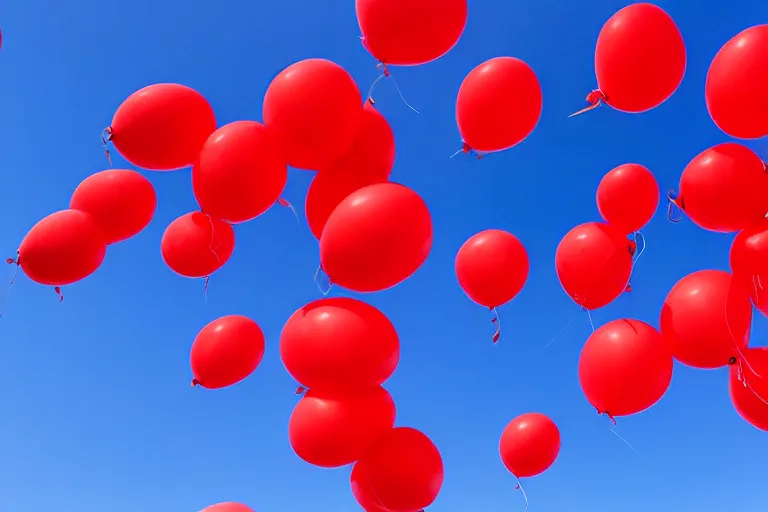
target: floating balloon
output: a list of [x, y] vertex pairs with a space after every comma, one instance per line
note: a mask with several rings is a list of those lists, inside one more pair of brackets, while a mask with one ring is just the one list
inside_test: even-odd
[[245, 316], [237, 315], [229, 315], [217, 319], [205, 326], [197, 335], [192, 346], [190, 359], [194, 378], [192, 383], [210, 389], [218, 389], [230, 386], [240, 382], [252, 374], [263, 359], [265, 344], [264, 334], [258, 324]]
[[566, 234], [558, 246], [555, 257], [556, 271], [562, 287], [575, 303], [589, 310], [597, 309], [610, 303], [624, 292], [629, 281], [632, 269], [632, 253], [630, 249], [629, 242], [621, 231], [607, 224], [594, 222], [578, 225]]
[[362, 34], [363, 45], [378, 61], [388, 65], [410, 66], [423, 64], [436, 60], [450, 51], [457, 43], [463, 32], [467, 21], [468, 11], [468, 0], [356, 0], [355, 5], [358, 21]]
[[683, 38], [673, 19], [661, 7], [648, 3], [636, 3], [620, 9], [608, 20], [600, 31], [595, 50], [595, 70], [599, 89], [589, 94], [586, 99], [592, 104], [586, 110], [593, 108], [604, 102], [617, 110], [629, 113], [639, 113], [655, 108], [665, 101], [676, 91], [683, 79], [686, 67], [686, 50]]
[[340, 467], [357, 461], [367, 450], [393, 427], [396, 414], [394, 401], [387, 391], [378, 386], [354, 393], [339, 394], [315, 389], [309, 390], [295, 407], [289, 422], [289, 436], [291, 445], [296, 454], [306, 462], [321, 467]]
[[424, 262], [429, 254], [432, 244], [432, 223], [430, 213], [422, 198], [408, 187], [394, 183], [384, 183], [364, 187], [351, 194], [338, 205], [328, 219], [320, 239], [320, 256], [322, 268], [333, 283], [357, 292], [369, 292], [380, 291], [394, 286], [410, 277]]
[[669, 347], [655, 328], [640, 320], [620, 319], [605, 324], [593, 332], [583, 347], [579, 362], [579, 380], [586, 398], [597, 411], [610, 417], [627, 416], [644, 411], [660, 400], [670, 386], [673, 370], [673, 358]]
[[768, 431], [768, 347], [757, 348], [744, 350], [744, 361], [740, 361], [730, 366], [730, 375], [729, 384], [731, 400], [738, 414], [746, 421], [760, 430]]
[[508, 149], [520, 143], [533, 131], [539, 120], [542, 109], [542, 92], [537, 76], [530, 66], [521, 60], [511, 57], [499, 57], [489, 60], [474, 68], [466, 77], [460, 87], [456, 102], [456, 119], [462, 139], [469, 148], [479, 152], [494, 152]]
[[658, 183], [652, 173], [642, 165], [630, 163], [621, 165], [608, 172], [602, 179], [598, 187], [596, 197], [598, 209], [602, 218], [608, 223], [627, 234], [636, 232], [643, 228], [651, 219], [657, 210], [660, 198]]
[[252, 121], [237, 121], [223, 126], [210, 136], [202, 148], [199, 158], [192, 171], [192, 182], [194, 194], [203, 212], [215, 218], [231, 223], [240, 223], [256, 218], [268, 209], [280, 198], [287, 181], [287, 166], [268, 130], [262, 124]]
[[231, 225], [206, 215], [200, 212], [192, 212], [175, 219], [166, 229], [161, 240], [161, 252], [164, 261], [173, 271], [183, 276], [193, 278], [207, 277], [220, 268], [227, 262], [233, 253], [235, 241], [234, 231]]
[[687, 275], [676, 283], [667, 296], [663, 305], [660, 318], [660, 330], [674, 357], [682, 363], [695, 368], [712, 369], [726, 366], [731, 358], [738, 357], [749, 341], [752, 313], [749, 289], [741, 279], [734, 279], [730, 273], [717, 270], [703, 270]]
[[418, 511], [432, 504], [437, 497], [442, 486], [444, 475], [443, 461], [438, 449], [426, 435], [415, 429], [408, 427], [399, 427], [390, 430], [376, 442], [370, 450], [353, 467], [350, 480], [353, 494], [360, 505], [371, 509], [370, 505], [375, 505], [387, 511], [408, 512]]
[[169, 83], [150, 85], [133, 93], [120, 105], [115, 114], [110, 127], [106, 129], [107, 137], [123, 157], [134, 165], [151, 170], [163, 171], [174, 170], [189, 166], [195, 162], [202, 147], [208, 137], [216, 128], [216, 121], [213, 109], [204, 97], [198, 92], [184, 85]]
[[752, 301], [761, 313], [768, 314], [768, 296], [765, 290], [768, 285], [768, 220], [763, 220], [739, 232], [732, 242], [730, 252], [730, 267], [735, 276], [746, 280], [751, 286]]
[[751, 27], [741, 32], [728, 41], [718, 52], [710, 65], [706, 80], [705, 91], [706, 104], [711, 118], [720, 129], [732, 137], [744, 139], [756, 139], [768, 135], [768, 56], [768, 25], [764, 24]]
[[325, 59], [307, 59], [294, 64], [280, 72], [270, 84], [263, 100], [263, 113], [264, 123], [282, 147], [289, 165], [296, 168], [310, 170], [326, 169], [349, 153], [353, 148], [361, 123], [363, 114], [362, 97], [357, 85], [347, 71], [339, 65]]
[[550, 468], [557, 458], [560, 450], [560, 435], [558, 427], [548, 416], [538, 413], [526, 413], [515, 418], [506, 426], [501, 436], [499, 449], [502, 461], [506, 468], [517, 478], [523, 478], [537, 476]]
[[26, 275], [33, 281], [40, 284], [54, 286], [64, 286], [80, 281], [95, 272], [101, 266], [106, 254], [106, 244], [104, 236], [95, 219], [90, 214], [77, 210], [69, 209], [56, 212], [42, 219], [29, 231], [20, 244], [17, 261]]
[[223, 502], [205, 508], [200, 512], [255, 512], [252, 508], [240, 503], [230, 502]]
[[332, 212], [341, 202], [352, 193], [364, 187], [375, 184], [388, 182], [386, 177], [365, 172], [348, 172], [348, 169], [340, 168], [334, 168], [317, 173], [310, 184], [305, 201], [305, 212], [310, 229], [314, 236], [319, 240], [325, 225]]
[[694, 158], [686, 167], [680, 179], [680, 193], [675, 202], [696, 225], [711, 231], [727, 233], [746, 228], [763, 219], [768, 211], [768, 175], [765, 164], [751, 149], [737, 143], [724, 143], [705, 150]]
[[518, 238], [505, 231], [493, 229], [478, 233], [465, 242], [459, 250], [455, 260], [455, 270], [459, 284], [473, 302], [489, 308], [495, 308], [512, 300], [522, 289], [528, 277], [529, 271], [529, 259], [525, 248]]
[[399, 361], [400, 351], [399, 338], [394, 326], [384, 314], [373, 306], [352, 298], [325, 298], [310, 303], [296, 311], [288, 320], [282, 330], [280, 341], [280, 354], [287, 371], [301, 384], [309, 389], [338, 390], [348, 390], [363, 389], [382, 384], [392, 375]]
[[157, 200], [154, 188], [147, 179], [135, 171], [113, 169], [96, 173], [83, 180], [74, 192], [70, 201], [70, 209], [82, 211], [90, 214], [97, 223], [103, 234], [108, 245], [131, 238], [148, 226], [154, 216]]

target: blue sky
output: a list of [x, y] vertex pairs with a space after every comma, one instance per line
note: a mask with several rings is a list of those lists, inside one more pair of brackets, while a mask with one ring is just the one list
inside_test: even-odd
[[[433, 253], [413, 278], [391, 290], [364, 297], [391, 317], [402, 339], [402, 362], [387, 387], [398, 404], [398, 423], [423, 429], [440, 448], [447, 468], [443, 491], [429, 512], [524, 510], [522, 499], [498, 457], [498, 441], [505, 424], [523, 411], [550, 414], [562, 431], [562, 451], [552, 470], [525, 483], [533, 512], [595, 512], [765, 510], [766, 435], [740, 420], [729, 403], [726, 370], [698, 371], [677, 365], [670, 391], [656, 407], [638, 416], [619, 420], [619, 432], [637, 448], [637, 456], [612, 434], [582, 396], [577, 379], [578, 352], [590, 331], [587, 319], [560, 289], [554, 270], [554, 252], [560, 238], [575, 224], [599, 219], [593, 196], [602, 174], [623, 162], [639, 162], [655, 172], [663, 191], [675, 186], [685, 164], [701, 150], [728, 139], [710, 121], [702, 97], [707, 66], [720, 46], [742, 29], [768, 20], [768, 4], [754, 0], [660, 1], [681, 27], [688, 49], [688, 70], [680, 90], [660, 108], [642, 115], [623, 115], [605, 108], [568, 120], [594, 86], [593, 49], [600, 27], [624, 0], [510, 2], [471, 1], [469, 26], [457, 47], [442, 60], [422, 67], [392, 69], [403, 92], [424, 115], [413, 114], [399, 100], [390, 83], [378, 86], [377, 105], [396, 133], [397, 157], [392, 177], [422, 194], [434, 217]], [[164, 266], [158, 249], [162, 232], [173, 219], [195, 208], [188, 171], [149, 174], [160, 199], [154, 222], [136, 238], [110, 248], [104, 266], [86, 281], [66, 288], [63, 305], [52, 291], [19, 276], [0, 328], [0, 510], [11, 512], [193, 512], [220, 500], [244, 501], [258, 512], [350, 512], [359, 510], [348, 487], [349, 468], [322, 470], [308, 466], [292, 453], [286, 433], [296, 387], [279, 360], [278, 341], [282, 324], [295, 309], [319, 296], [312, 279], [318, 260], [317, 244], [305, 226], [301, 233], [289, 211], [277, 206], [255, 221], [236, 227], [237, 245], [232, 259], [212, 278], [206, 304], [201, 282], [177, 276]], [[0, 247], [11, 257], [27, 230], [41, 217], [67, 206], [70, 194], [83, 178], [106, 167], [98, 136], [122, 100], [136, 89], [155, 82], [180, 82], [199, 89], [213, 104], [220, 124], [242, 119], [260, 119], [261, 98], [272, 77], [288, 64], [309, 57], [327, 57], [348, 68], [365, 92], [378, 73], [361, 45], [352, 2], [276, 2], [151, 0], [42, 2], [5, 2], [0, 8], [0, 173]], [[470, 158], [447, 159], [460, 145], [454, 118], [455, 95], [465, 74], [482, 61], [502, 54], [523, 58], [537, 71], [544, 93], [544, 111], [537, 130], [519, 147], [479, 162]], [[726, 269], [730, 236], [703, 232], [688, 222], [669, 224], [662, 208], [644, 232], [648, 245], [633, 280], [634, 292], [593, 315], [597, 324], [629, 316], [657, 324], [661, 304], [671, 286], [687, 273], [704, 268]], [[523, 241], [531, 257], [531, 277], [520, 296], [502, 309], [503, 338], [493, 347], [488, 313], [465, 297], [453, 276], [454, 253], [469, 236], [488, 227], [510, 230]], [[266, 357], [257, 372], [240, 386], [213, 392], [190, 388], [189, 349], [197, 330], [223, 314], [246, 314], [260, 323], [267, 337]], [[285, 196], [301, 210], [311, 174], [292, 170]], [[766, 345], [768, 320], [756, 317], [752, 345]], [[546, 349], [550, 339], [572, 319], [571, 327]]]

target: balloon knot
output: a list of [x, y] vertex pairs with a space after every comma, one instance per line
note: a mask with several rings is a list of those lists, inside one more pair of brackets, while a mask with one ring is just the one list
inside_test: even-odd
[[59, 297], [59, 301], [60, 303], [63, 302], [64, 298], [64, 296], [61, 291], [61, 289], [59, 286], [55, 286], [57, 287], [54, 287], [55, 294], [56, 292]]
[[295, 393], [296, 395], [300, 395], [306, 392], [307, 390], [308, 389], [302, 386], [300, 386], [296, 389]]
[[18, 265], [19, 264], [17, 259], [9, 258], [7, 258], [6, 261], [6, 263], [10, 265], [10, 264], [14, 264]]
[[191, 382], [191, 387], [195, 387], [201, 384], [200, 383], [196, 378], [193, 378]]
[[607, 97], [603, 92], [598, 89], [592, 91], [586, 96], [586, 100], [589, 104], [588, 106], [568, 116], [569, 118], [574, 117], [594, 109], [600, 106], [603, 102], [607, 101]]
[[731, 366], [737, 363], [737, 358], [733, 356], [731, 356], [728, 361], [728, 365]]
[[366, 101], [370, 104], [370, 105], [375, 107], [375, 101], [372, 97], [368, 97]]
[[632, 292], [632, 288], [631, 283], [627, 283], [626, 287], [625, 288], [625, 293], [630, 293]]

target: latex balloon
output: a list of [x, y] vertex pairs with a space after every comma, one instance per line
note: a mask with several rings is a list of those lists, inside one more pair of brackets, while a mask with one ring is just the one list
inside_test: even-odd
[[76, 210], [69, 209], [56, 212], [40, 220], [26, 235], [19, 246], [19, 254], [17, 262], [28, 277], [36, 283], [53, 286], [62, 286], [74, 283], [88, 277], [100, 267], [106, 255], [106, 241], [96, 221], [90, 214]]
[[768, 431], [768, 347], [762, 347], [751, 349], [745, 349], [744, 355], [748, 363], [730, 365], [730, 374], [729, 385], [731, 400], [738, 414], [746, 421], [760, 430]]
[[392, 171], [395, 159], [395, 140], [393, 131], [385, 117], [368, 101], [364, 106], [360, 126], [351, 151], [339, 161], [335, 162], [329, 169], [324, 169], [322, 173], [324, 174], [331, 170], [341, 175], [349, 176], [356, 175], [365, 175], [386, 181]]
[[683, 79], [686, 67], [686, 50], [682, 35], [673, 19], [661, 7], [648, 3], [636, 3], [620, 9], [606, 22], [599, 34], [595, 51], [595, 69], [599, 90], [599, 96], [588, 100], [601, 100], [617, 110], [630, 113], [639, 113], [655, 108], [665, 101], [676, 91]]
[[735, 276], [746, 280], [751, 290], [752, 301], [759, 311], [764, 314], [768, 314], [768, 295], [765, 290], [768, 285], [768, 218], [763, 220], [739, 232], [732, 242], [730, 250], [730, 267]]
[[593, 332], [583, 347], [579, 362], [579, 378], [582, 389], [587, 399], [598, 412], [613, 417], [632, 415], [646, 410], [660, 400], [670, 386], [673, 370], [673, 358], [670, 348], [656, 329], [641, 320], [619, 319], [607, 323]]
[[154, 188], [147, 179], [135, 171], [113, 169], [96, 173], [83, 180], [74, 192], [70, 201], [70, 209], [83, 211], [91, 215], [101, 230], [108, 245], [131, 238], [148, 226], [154, 216], [157, 200]]
[[309, 390], [296, 406], [289, 421], [289, 437], [291, 445], [296, 454], [306, 462], [321, 467], [340, 467], [357, 461], [379, 439], [394, 426], [396, 413], [394, 401], [387, 391], [378, 386], [353, 393], [342, 394], [315, 389]]
[[255, 512], [252, 508], [240, 503], [230, 502], [223, 502], [205, 508], [200, 512]]
[[557, 458], [560, 450], [560, 435], [558, 427], [548, 416], [538, 413], [526, 413], [515, 418], [506, 426], [501, 436], [499, 449], [502, 461], [506, 468], [517, 478], [521, 478], [537, 476], [550, 468]]
[[362, 97], [357, 85], [347, 71], [337, 64], [323, 59], [307, 59], [294, 64], [280, 72], [270, 84], [265, 95], [262, 108], [264, 123], [282, 147], [288, 164], [296, 168], [310, 170], [326, 169], [349, 153], [353, 148], [361, 123], [363, 114]]
[[542, 109], [542, 92], [537, 76], [528, 64], [519, 59], [511, 57], [498, 57], [489, 60], [474, 68], [466, 77], [460, 87], [456, 102], [456, 119], [462, 139], [466, 145], [478, 152], [493, 152], [508, 149], [520, 143], [533, 131], [539, 120]]
[[327, 221], [320, 239], [320, 257], [322, 268], [333, 283], [348, 289], [360, 292], [380, 291], [394, 286], [410, 277], [424, 262], [429, 254], [432, 244], [432, 223], [430, 213], [422, 198], [408, 187], [394, 183], [384, 183], [364, 187], [347, 196], [334, 210]]
[[602, 179], [597, 189], [596, 200], [601, 217], [608, 223], [627, 234], [639, 231], [650, 221], [657, 210], [660, 198], [659, 186], [653, 174], [644, 166], [637, 164], [630, 163], [618, 166], [607, 173]]
[[240, 223], [256, 218], [272, 206], [280, 197], [287, 182], [287, 165], [280, 152], [276, 142], [262, 124], [252, 121], [237, 121], [223, 126], [217, 130], [208, 138], [192, 171], [192, 182], [194, 194], [203, 212], [215, 218], [231, 223]]
[[676, 201], [678, 205], [696, 225], [708, 230], [725, 233], [737, 231], [746, 228], [763, 219], [768, 211], [768, 175], [765, 164], [751, 149], [737, 143], [724, 143], [703, 151], [690, 162], [683, 172], [680, 181], [680, 192]]
[[362, 33], [363, 46], [379, 61], [385, 64], [407, 66], [424, 64], [436, 60], [450, 51], [457, 43], [463, 32], [467, 21], [468, 11], [467, 0], [356, 0], [355, 4], [358, 22]]
[[242, 381], [253, 373], [263, 359], [265, 348], [264, 334], [258, 324], [245, 316], [237, 315], [229, 315], [217, 319], [205, 326], [198, 334], [193, 343], [190, 356], [192, 371], [194, 376], [193, 383], [209, 389], [217, 389], [227, 387]]
[[310, 184], [305, 201], [305, 213], [312, 234], [319, 240], [325, 225], [331, 214], [341, 201], [357, 190], [370, 185], [388, 182], [386, 177], [365, 172], [350, 172], [344, 168], [334, 168], [317, 173]]
[[179, 84], [169, 83], [150, 85], [133, 93], [118, 108], [107, 131], [109, 139], [121, 155], [132, 164], [145, 169], [163, 171], [178, 169], [192, 165], [196, 160], [200, 151], [209, 135], [216, 129], [216, 121], [213, 109], [204, 97], [194, 89]]
[[373, 504], [391, 512], [416, 512], [432, 504], [437, 497], [442, 486], [444, 475], [443, 461], [438, 449], [428, 437], [418, 430], [408, 427], [399, 427], [391, 430], [379, 439], [365, 455], [353, 467], [350, 479], [353, 494], [361, 506]]
[[562, 287], [575, 303], [589, 310], [593, 310], [609, 304], [625, 291], [632, 271], [632, 255], [628, 241], [622, 232], [608, 224], [593, 222], [579, 225], [566, 234], [558, 246], [555, 257], [556, 271]]
[[193, 278], [207, 277], [220, 268], [227, 262], [233, 253], [235, 241], [234, 231], [230, 225], [199, 212], [192, 212], [175, 219], [166, 229], [161, 240], [161, 252], [164, 261], [173, 271], [183, 276]]
[[280, 354], [287, 371], [301, 384], [310, 389], [338, 390], [336, 391], [363, 389], [382, 384], [392, 375], [399, 361], [400, 351], [399, 338], [394, 326], [384, 314], [373, 306], [352, 298], [324, 298], [310, 303], [293, 313], [283, 327], [280, 340]]
[[673, 355], [679, 361], [694, 368], [713, 369], [727, 365], [731, 357], [738, 357], [740, 351], [748, 345], [752, 315], [749, 289], [741, 279], [734, 279], [730, 273], [717, 270], [703, 270], [689, 274], [676, 283], [667, 296], [663, 305], [660, 318], [660, 330]]
[[455, 261], [455, 270], [459, 284], [471, 300], [483, 306], [493, 309], [510, 301], [521, 291], [527, 280], [530, 266], [527, 251], [517, 237], [505, 231], [493, 229], [480, 232], [466, 241], [458, 251]]
[[706, 104], [711, 118], [720, 129], [732, 137], [744, 139], [756, 139], [768, 135], [768, 62], [768, 25], [764, 24], [751, 27], [741, 32], [728, 41], [718, 52], [710, 65], [706, 80], [705, 91]]

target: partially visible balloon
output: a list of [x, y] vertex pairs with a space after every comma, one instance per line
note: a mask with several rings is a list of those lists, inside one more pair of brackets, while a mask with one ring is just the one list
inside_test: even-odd
[[224, 502], [216, 504], [207, 507], [199, 512], [255, 512], [252, 508], [240, 503], [230, 502]]
[[173, 271], [183, 276], [193, 278], [207, 277], [220, 268], [227, 262], [233, 253], [235, 242], [235, 235], [232, 226], [226, 223], [199, 212], [193, 212], [181, 216], [175, 220], [166, 228], [161, 241], [161, 253], [164, 261]]
[[733, 240], [731, 245], [729, 257], [731, 270], [736, 277], [745, 279], [751, 286], [751, 295], [753, 303], [759, 311], [765, 315], [768, 314], [768, 295], [763, 284], [768, 282], [768, 219], [764, 219], [759, 222], [739, 232]]
[[506, 426], [501, 436], [499, 449], [502, 461], [506, 468], [517, 478], [523, 478], [537, 476], [550, 468], [557, 458], [560, 450], [560, 435], [558, 427], [548, 416], [540, 413], [526, 413], [515, 418]]
[[133, 93], [120, 105], [115, 114], [111, 125], [107, 130], [109, 139], [121, 155], [132, 164], [149, 170], [165, 171], [178, 169], [192, 165], [196, 160], [200, 151], [209, 135], [216, 129], [216, 120], [214, 112], [207, 100], [198, 91], [183, 85], [172, 83], [162, 83], [148, 86]]
[[598, 187], [596, 197], [597, 206], [601, 216], [607, 223], [627, 234], [636, 232], [643, 228], [652, 218], [658, 208], [660, 197], [659, 186], [653, 174], [645, 167], [638, 164], [630, 163], [618, 166], [604, 175]]
[[730, 374], [729, 385], [731, 400], [738, 414], [746, 421], [760, 430], [768, 431], [768, 347], [757, 348], [744, 350], [744, 360], [730, 366]]

